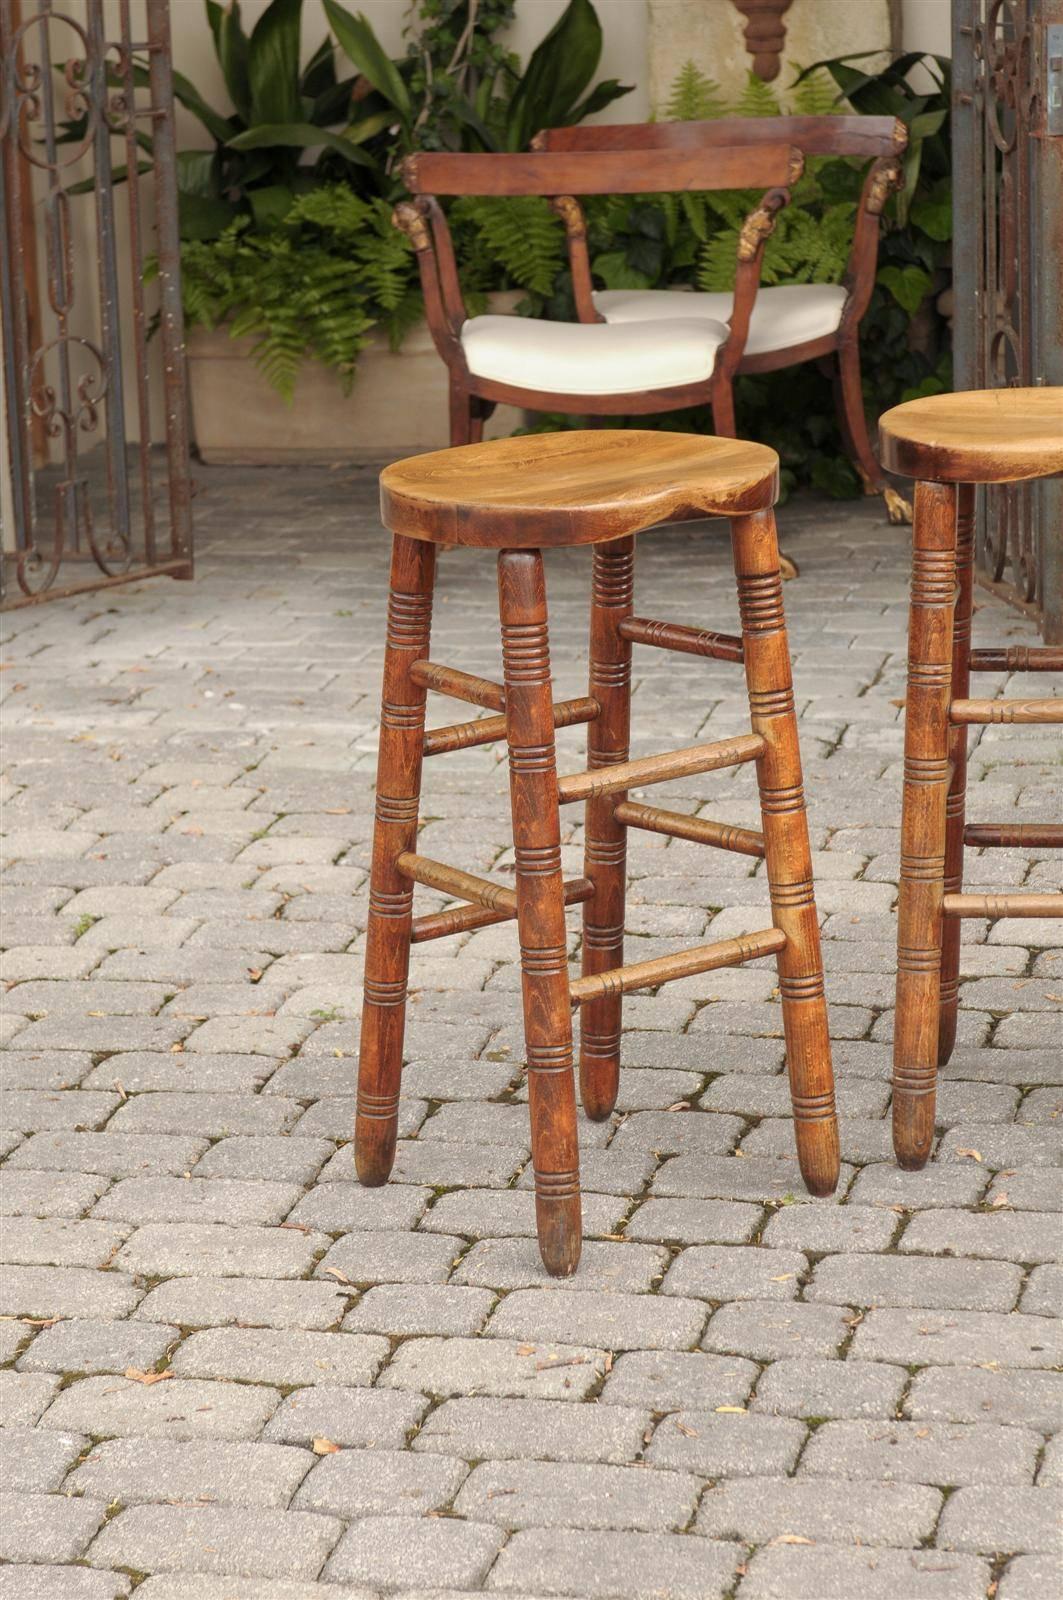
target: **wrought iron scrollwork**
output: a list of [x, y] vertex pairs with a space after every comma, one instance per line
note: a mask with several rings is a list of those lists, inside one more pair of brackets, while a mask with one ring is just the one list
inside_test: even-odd
[[[25, 598], [70, 592], [153, 571], [191, 576], [191, 521], [184, 363], [181, 331], [172, 86], [167, 0], [120, 0], [105, 13], [103, 0], [29, 0], [33, 13], [16, 21], [14, 0], [0, 0], [0, 299], [16, 545], [14, 573]], [[150, 249], [158, 255], [159, 349], [166, 405], [152, 419], [148, 307], [142, 269]], [[154, 187], [157, 238], [145, 235], [138, 179], [147, 152]], [[170, 558], [160, 561], [156, 546], [156, 482], [168, 492]], [[166, 439], [164, 484], [153, 458], [153, 420]], [[120, 190], [112, 165], [112, 140], [122, 141], [126, 182]], [[129, 246], [118, 247], [119, 195], [126, 205]], [[81, 562], [80, 580], [60, 588], [56, 578]], [[125, 389], [132, 386], [136, 412], [127, 417]], [[151, 127], [146, 151], [138, 125], [145, 119]], [[108, 39], [107, 19], [116, 16], [118, 39]]]

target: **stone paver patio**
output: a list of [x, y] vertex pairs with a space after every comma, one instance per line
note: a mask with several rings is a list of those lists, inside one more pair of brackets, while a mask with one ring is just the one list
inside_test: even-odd
[[[1063, 1409], [1059, 1152], [1063, 1073], [1063, 923], [967, 924], [959, 1049], [941, 1081], [939, 1147], [924, 1174], [902, 1175], [889, 1159], [889, 1083], [907, 540], [870, 505], [795, 504], [782, 512], [784, 542], [804, 574], [787, 588], [843, 1121], [843, 1175], [836, 1202], [808, 1202], [793, 1160], [773, 965], [712, 973], [629, 999], [620, 1109], [609, 1125], [582, 1124], [586, 1244], [579, 1276], [562, 1286], [545, 1280], [534, 1247], [513, 926], [415, 950], [400, 1158], [386, 1190], [361, 1191], [349, 1148], [386, 563], [371, 471], [201, 471], [198, 579], [91, 595], [5, 618], [5, 982], [2, 1383], [5, 1490], [0, 1600], [353, 1600], [382, 1593], [611, 1596], [632, 1600], [1046, 1600], [1059, 1552]], [[646, 835], [632, 837], [631, 960], [766, 923], [760, 863]], [[511, 872], [504, 763], [482, 748], [428, 764], [423, 849], [478, 871]], [[739, 669], [638, 652], [634, 755], [745, 729]], [[640, 553], [640, 610], [710, 626], [733, 626], [733, 588], [721, 525], [645, 536]], [[1063, 768], [1058, 729], [986, 730], [972, 756], [972, 820], [1057, 817]], [[498, 670], [493, 562], [454, 552], [442, 559], [432, 656], [492, 677]], [[589, 561], [550, 557], [554, 660], [563, 693], [582, 692]], [[743, 769], [670, 786], [675, 803], [755, 826], [753, 777]], [[970, 854], [971, 886], [1060, 887], [1059, 852]], [[982, 595], [975, 636], [996, 643], [1032, 638], [1029, 623]], [[580, 870], [580, 826], [566, 812], [566, 872]], [[570, 771], [582, 765], [579, 729], [560, 735]], [[456, 720], [453, 702], [434, 703], [429, 723]]]

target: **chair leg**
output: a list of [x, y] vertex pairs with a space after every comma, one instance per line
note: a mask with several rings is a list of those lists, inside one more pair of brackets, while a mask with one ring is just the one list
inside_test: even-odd
[[544, 1265], [553, 1276], [569, 1276], [576, 1270], [581, 1250], [581, 1213], [571, 1019], [546, 602], [542, 556], [538, 550], [504, 550], [499, 553], [499, 589], [520, 949], [538, 1239]]
[[459, 387], [452, 381], [449, 390], [449, 414], [450, 446], [455, 447], [477, 442], [474, 432], [474, 398], [465, 390]]
[[828, 1195], [836, 1188], [839, 1171], [839, 1146], [827, 1011], [788, 642], [783, 609], [777, 538], [773, 512], [732, 519], [732, 536], [752, 728], [766, 739], [767, 749], [757, 764], [766, 864], [774, 925], [787, 934], [787, 943], [777, 958], [798, 1159], [806, 1185], [814, 1195]]
[[413, 887], [394, 867], [399, 853], [416, 848], [426, 692], [409, 677], [412, 663], [428, 654], [436, 550], [428, 543], [396, 535], [393, 544], [383, 684], [358, 1083], [355, 1154], [358, 1176], [363, 1184], [374, 1187], [387, 1181], [395, 1155], [411, 932]]
[[871, 445], [863, 399], [859, 349], [857, 341], [853, 339], [841, 344], [837, 351], [837, 367], [834, 382], [835, 408], [844, 446], [868, 495], [881, 494], [885, 502], [889, 521], [893, 523], [910, 522], [913, 515], [909, 503], [888, 483]]
[[714, 433], [719, 437], [737, 438], [733, 386], [730, 378], [714, 382], [711, 391], [711, 403]]
[[[629, 755], [631, 644], [619, 635], [618, 623], [632, 612], [635, 540], [630, 536], [593, 547], [589, 694], [600, 706], [599, 716], [588, 725], [588, 768], [593, 770], [626, 761]], [[582, 970], [585, 977], [623, 964], [626, 873], [626, 827], [615, 819], [615, 806], [627, 796], [620, 794], [590, 799], [586, 805], [585, 875], [594, 884], [594, 896], [584, 904]], [[593, 1121], [605, 1120], [613, 1110], [618, 1090], [622, 1009], [621, 993], [588, 1001], [580, 1010], [580, 1084], [584, 1110]]]
[[[961, 485], [957, 490], [956, 551], [957, 598], [954, 611], [951, 698], [967, 698], [970, 684], [970, 645], [973, 587], [974, 485]], [[968, 744], [968, 726], [961, 724], [950, 727], [949, 756], [952, 772], [947, 799], [944, 886], [944, 893], [960, 893], [962, 886], [964, 859], [964, 834]], [[943, 921], [938, 1046], [938, 1066], [945, 1066], [951, 1057], [956, 1039], [961, 935], [961, 919], [952, 917]]]
[[916, 484], [909, 632], [901, 843], [893, 1084], [893, 1138], [898, 1164], [911, 1171], [924, 1166], [934, 1138], [942, 943], [942, 898], [944, 890], [947, 800], [949, 788], [949, 719], [956, 565], [956, 489], [949, 484]]

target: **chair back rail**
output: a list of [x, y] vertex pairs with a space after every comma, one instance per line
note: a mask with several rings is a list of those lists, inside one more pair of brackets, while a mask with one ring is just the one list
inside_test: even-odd
[[678, 151], [695, 148], [786, 143], [798, 146], [806, 156], [833, 155], [871, 158], [899, 154], [907, 147], [907, 128], [898, 118], [852, 115], [770, 117], [723, 117], [709, 120], [628, 124], [588, 125], [543, 129], [532, 141], [532, 149], [553, 153], [658, 150]]
[[559, 155], [534, 152], [516, 154], [417, 152], [404, 159], [401, 169], [403, 179], [412, 194], [445, 196], [592, 195], [739, 189], [766, 189], [794, 183], [803, 171], [803, 159], [798, 149], [779, 140], [766, 144], [696, 148], [664, 153], [660, 149], [577, 152]]

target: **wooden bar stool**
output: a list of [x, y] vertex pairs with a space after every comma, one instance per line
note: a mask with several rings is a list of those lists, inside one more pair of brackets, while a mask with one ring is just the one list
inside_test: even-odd
[[1014, 388], [933, 396], [897, 406], [880, 418], [880, 452], [885, 469], [916, 479], [905, 732], [893, 1091], [893, 1142], [900, 1166], [917, 1170], [926, 1162], [934, 1136], [937, 1067], [948, 1062], [956, 1036], [961, 918], [1063, 917], [1063, 893], [976, 895], [962, 893], [964, 846], [1063, 846], [1063, 825], [965, 823], [967, 727], [995, 723], [1063, 723], [1063, 699], [969, 699], [970, 672], [1063, 671], [1063, 648], [970, 649], [975, 485], [1026, 481], [1063, 473], [1063, 390]]
[[[570, 1007], [582, 1006], [580, 1077], [585, 1110], [595, 1120], [609, 1116], [617, 1095], [623, 993], [771, 954], [777, 957], [800, 1168], [812, 1193], [830, 1194], [838, 1178], [838, 1143], [826, 1007], [774, 516], [778, 462], [770, 448], [726, 439], [626, 430], [570, 432], [471, 445], [400, 461], [382, 473], [382, 516], [394, 536], [387, 632], [359, 1075], [355, 1162], [364, 1185], [385, 1183], [395, 1152], [410, 944], [516, 918], [520, 947], [538, 1238], [545, 1266], [554, 1275], [570, 1275], [578, 1263], [582, 1235]], [[623, 963], [626, 832], [632, 826], [765, 858], [772, 915], [766, 930], [626, 967]], [[508, 742], [516, 891], [421, 856], [416, 849], [422, 757], [504, 739]], [[632, 643], [745, 664], [752, 723], [751, 733], [631, 761], [628, 756]], [[742, 637], [633, 616], [634, 534], [660, 522], [702, 516], [730, 518]], [[439, 542], [497, 550], [504, 682], [489, 682], [428, 659], [435, 548]], [[589, 696], [558, 702], [552, 697], [542, 548], [593, 545]], [[630, 788], [753, 761], [757, 763], [763, 831], [739, 829], [627, 801]], [[562, 881], [559, 807], [574, 802], [587, 805], [584, 876]], [[427, 689], [486, 707], [494, 716], [424, 732]], [[589, 723], [589, 771], [557, 777], [554, 728]], [[567, 970], [565, 904], [583, 903], [583, 976], [570, 982]], [[429, 885], [466, 903], [418, 919], [412, 916], [413, 884]]]

